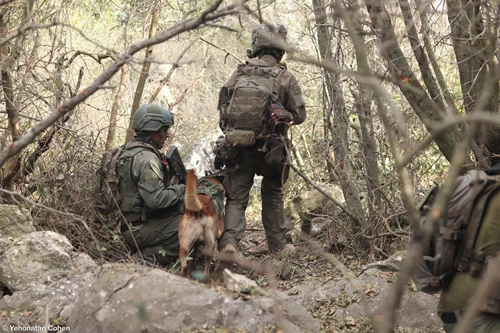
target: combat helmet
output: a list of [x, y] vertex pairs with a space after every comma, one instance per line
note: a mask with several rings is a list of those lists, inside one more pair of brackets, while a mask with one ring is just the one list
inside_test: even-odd
[[137, 132], [148, 131], [154, 132], [155, 131], [159, 131], [163, 127], [167, 126], [170, 127], [174, 125], [174, 117], [172, 113], [166, 108], [160, 105], [156, 104], [144, 104], [137, 109], [133, 117], [132, 124], [133, 129]]
[[286, 47], [287, 30], [285, 26], [280, 24], [274, 23], [268, 24], [260, 24], [255, 26], [252, 31], [252, 50], [247, 52], [248, 58], [253, 58], [257, 56], [258, 52], [263, 49], [270, 48], [275, 48], [280, 50], [285, 51]]

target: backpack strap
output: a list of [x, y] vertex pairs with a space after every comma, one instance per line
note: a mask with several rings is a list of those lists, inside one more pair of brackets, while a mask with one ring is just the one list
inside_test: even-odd
[[152, 151], [157, 155], [160, 160], [163, 160], [163, 158], [157, 148], [152, 145], [141, 141], [132, 141], [127, 143], [123, 146], [123, 148], [129, 150], [127, 149], [139, 148], [143, 148]]
[[238, 65], [238, 70], [237, 68], [238, 75], [248, 75], [257, 76], [270, 75], [272, 82], [272, 89], [271, 93], [277, 98], [279, 97], [279, 86], [281, 79], [282, 75], [287, 71], [286, 65], [279, 63], [272, 67], [264, 67], [246, 64], [242, 64]]
[[278, 99], [279, 99], [279, 88], [280, 86], [281, 78], [286, 71], [286, 66], [279, 64], [275, 66], [271, 72], [271, 76], [273, 77], [273, 90], [272, 92], [274, 96]]

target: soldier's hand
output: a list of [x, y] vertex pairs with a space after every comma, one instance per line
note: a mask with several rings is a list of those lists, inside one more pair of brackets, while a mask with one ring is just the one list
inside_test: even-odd
[[170, 186], [172, 188], [179, 194], [182, 195], [184, 195], [185, 191], [185, 185], [183, 184], [178, 184]]

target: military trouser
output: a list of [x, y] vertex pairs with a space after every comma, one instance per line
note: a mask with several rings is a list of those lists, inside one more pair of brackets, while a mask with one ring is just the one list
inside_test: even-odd
[[254, 178], [255, 174], [263, 176], [261, 187], [262, 207], [262, 221], [270, 251], [278, 251], [286, 245], [285, 239], [285, 235], [287, 231], [284, 216], [284, 198], [282, 186], [282, 168], [279, 166], [272, 166], [267, 164], [263, 158], [263, 153], [257, 150], [258, 147], [240, 148], [239, 153], [241, 168], [227, 174], [224, 180], [224, 184], [227, 199], [225, 209], [225, 217], [226, 229], [219, 241], [219, 250], [231, 243], [235, 248], [243, 236], [246, 226], [246, 222], [245, 211], [248, 205], [250, 191], [254, 183]]
[[[500, 332], [500, 315], [496, 314], [489, 314], [483, 313], [476, 318], [471, 328], [467, 333], [493, 333]], [[446, 333], [452, 333], [455, 329], [459, 327], [460, 323], [453, 324], [445, 324], [443, 327]]]
[[183, 214], [175, 214], [169, 217], [149, 219], [144, 223], [132, 228], [132, 233], [129, 229], [123, 232], [123, 237], [127, 244], [134, 248], [138, 247], [145, 261], [153, 264], [157, 264], [165, 266], [176, 260], [179, 254], [179, 246], [178, 233], [179, 223]]

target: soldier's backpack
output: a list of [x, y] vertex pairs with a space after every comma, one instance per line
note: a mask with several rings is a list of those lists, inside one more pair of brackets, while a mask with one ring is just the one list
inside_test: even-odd
[[[486, 256], [482, 253], [477, 253], [474, 249], [476, 240], [487, 201], [490, 196], [500, 185], [499, 176], [491, 176], [483, 171], [472, 170], [457, 178], [454, 185], [453, 193], [449, 201], [445, 215], [439, 222], [436, 231], [432, 236], [428, 249], [418, 263], [412, 275], [414, 281], [419, 290], [428, 293], [435, 293], [445, 289], [453, 276], [458, 271], [468, 272], [474, 276], [482, 274], [471, 265], [471, 261], [484, 263]], [[433, 204], [439, 188], [434, 187], [421, 202], [418, 207], [420, 214], [422, 227], [426, 222], [426, 216]]]
[[97, 172], [99, 181], [99, 192], [96, 197], [94, 206], [99, 213], [106, 215], [113, 213], [119, 208], [121, 200], [119, 189], [119, 178], [117, 177], [116, 168], [117, 161], [120, 155], [125, 148], [125, 144], [106, 152], [102, 158], [100, 167]]
[[272, 101], [277, 99], [279, 93], [280, 79], [286, 69], [286, 65], [280, 64], [273, 67], [266, 67], [243, 65], [238, 65], [237, 74], [234, 86], [229, 92], [230, 98], [228, 106], [220, 111], [221, 120], [225, 125], [226, 140], [235, 146], [242, 147], [252, 146], [255, 142], [255, 140], [265, 138], [270, 132], [271, 126], [268, 106]]

